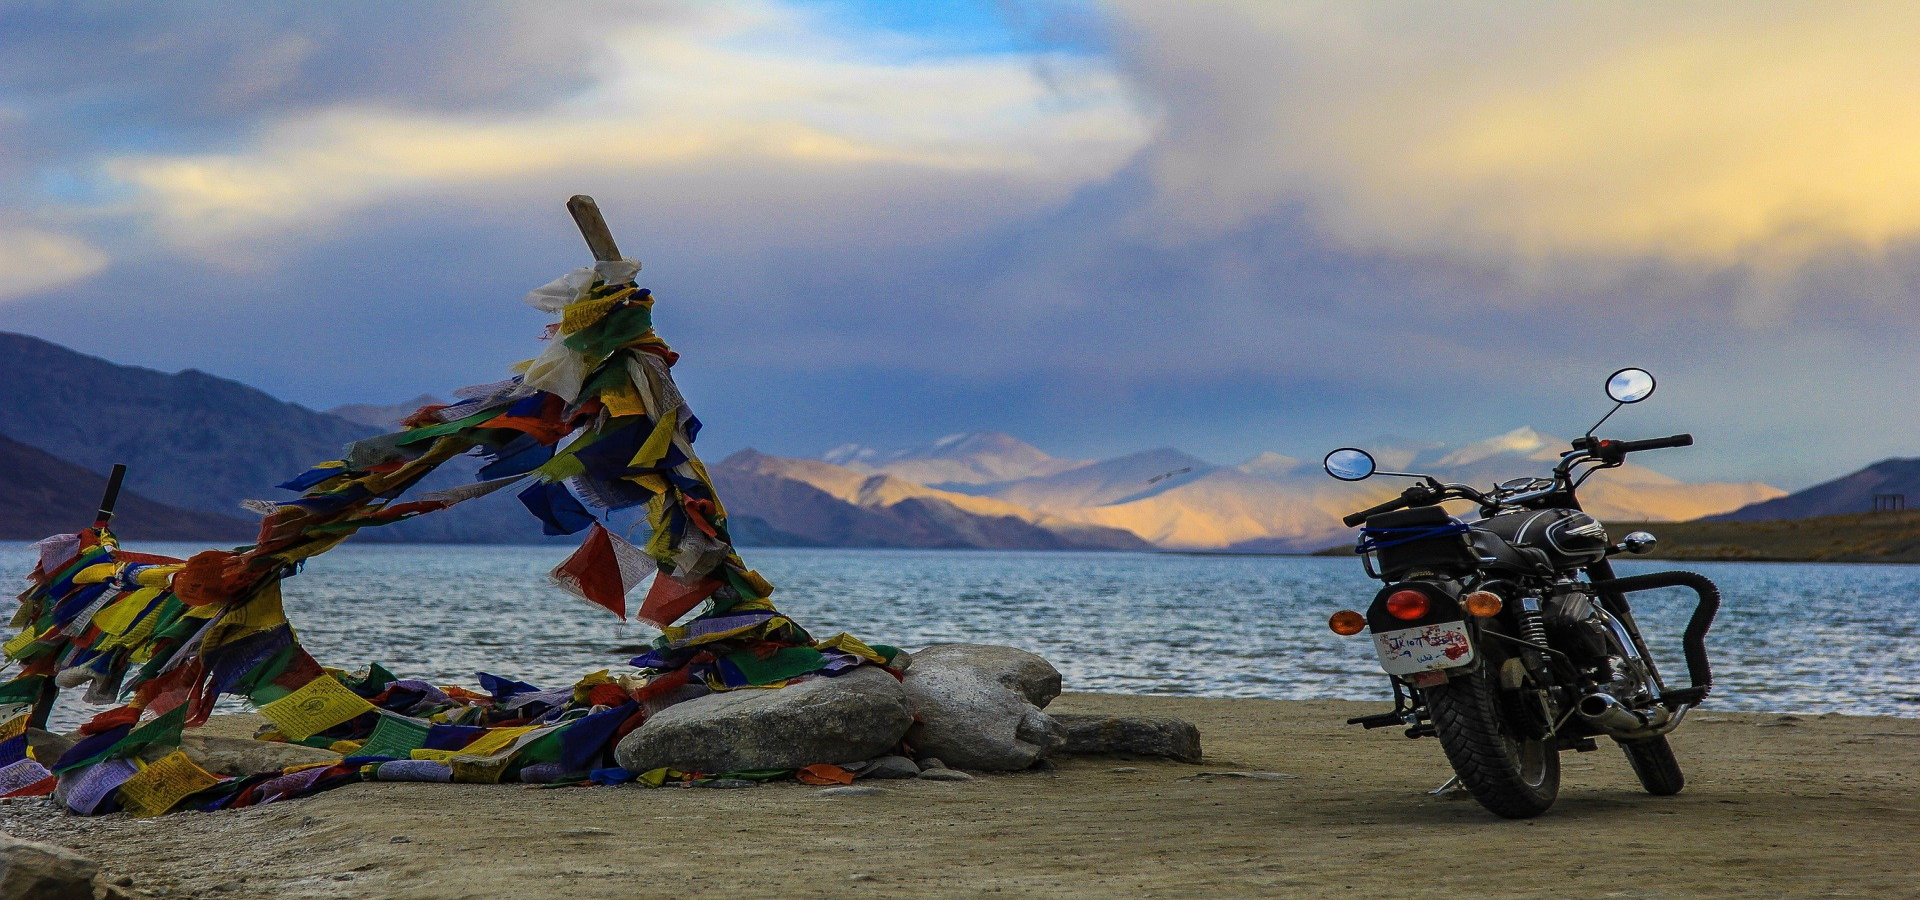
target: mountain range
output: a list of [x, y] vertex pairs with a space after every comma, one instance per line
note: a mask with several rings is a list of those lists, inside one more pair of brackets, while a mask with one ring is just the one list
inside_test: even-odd
[[[1069, 522], [1129, 532], [1162, 549], [1258, 552], [1309, 552], [1345, 538], [1340, 516], [1395, 495], [1406, 482], [1384, 477], [1360, 483], [1339, 482], [1326, 476], [1316, 465], [1268, 451], [1236, 466], [1221, 466], [1168, 447], [1101, 461], [1058, 460], [1003, 433], [954, 435], [916, 450], [886, 453], [854, 446], [839, 447], [826, 456], [856, 473], [913, 477], [946, 476], [926, 487], [1012, 505], [1000, 507], [1001, 514], [1026, 516], [1030, 521]], [[1602, 518], [1654, 521], [1694, 519], [1782, 496], [1780, 490], [1761, 483], [1685, 483], [1631, 463], [1601, 475], [1583, 489], [1583, 503]], [[1567, 442], [1524, 428], [1454, 449], [1430, 445], [1378, 447], [1374, 452], [1384, 461], [1452, 481], [1487, 484], [1531, 474], [1545, 474]]]
[[[1101, 460], [1057, 458], [1008, 434], [985, 431], [950, 435], [925, 446], [885, 450], [847, 443], [815, 459], [785, 458], [747, 449], [710, 467], [742, 544], [833, 546], [1308, 552], [1346, 539], [1338, 517], [1392, 496], [1405, 482], [1388, 476], [1354, 484], [1330, 480], [1315, 463], [1264, 452], [1238, 465], [1220, 465], [1168, 447]], [[356, 404], [322, 412], [277, 399], [249, 386], [194, 370], [170, 374], [112, 363], [25, 335], [0, 335], [0, 536], [34, 536], [72, 528], [92, 512], [102, 475], [117, 461], [131, 465], [122, 523], [142, 536], [205, 540], [245, 537], [252, 527], [240, 500], [288, 496], [274, 486], [316, 462], [337, 457], [345, 443], [389, 430], [431, 395], [396, 404]], [[1920, 494], [1920, 459], [1894, 459], [1791, 495], [1761, 483], [1686, 483], [1634, 464], [1599, 474], [1582, 491], [1587, 508], [1609, 521], [1754, 520], [1866, 511], [1874, 493]], [[1385, 467], [1481, 485], [1547, 471], [1565, 442], [1527, 427], [1457, 447], [1387, 441], [1370, 449]], [[439, 514], [364, 533], [362, 539], [510, 543], [567, 540], [542, 538], [514, 497], [502, 492]], [[428, 490], [473, 479], [473, 462], [460, 458], [434, 475]]]
[[1878, 462], [1843, 477], [1818, 484], [1794, 493], [1710, 517], [1714, 521], [1768, 521], [1861, 513], [1873, 510], [1875, 495], [1890, 494], [1912, 499], [1920, 507], [1920, 458], [1893, 458]]

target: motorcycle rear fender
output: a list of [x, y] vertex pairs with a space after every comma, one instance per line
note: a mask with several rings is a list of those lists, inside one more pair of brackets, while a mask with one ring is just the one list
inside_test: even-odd
[[[1477, 630], [1461, 610], [1457, 599], [1447, 587], [1436, 583], [1415, 581], [1388, 585], [1377, 594], [1369, 608], [1367, 616], [1376, 651], [1384, 671], [1393, 676], [1402, 677], [1472, 665], [1477, 659], [1475, 635]], [[1419, 590], [1428, 597], [1428, 614], [1412, 621], [1395, 617], [1386, 610], [1386, 599], [1397, 591]]]

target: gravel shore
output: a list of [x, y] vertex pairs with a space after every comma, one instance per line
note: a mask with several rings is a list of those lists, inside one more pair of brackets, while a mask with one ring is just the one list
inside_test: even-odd
[[1092, 757], [1063, 760], [1055, 769], [956, 781], [871, 781], [877, 792], [832, 792], [791, 783], [736, 790], [381, 784], [352, 785], [317, 797], [237, 811], [142, 820], [61, 816], [39, 800], [0, 802], [0, 828], [17, 836], [61, 844], [95, 857], [109, 876], [129, 876], [134, 897], [454, 898], [811, 897], [1477, 897], [1500, 898], [1887, 897], [1915, 895], [1912, 851], [1920, 845], [1920, 720], [1695, 712], [1673, 741], [1691, 784], [1680, 797], [1647, 797], [1615, 749], [1567, 756], [1560, 803], [1546, 817], [1526, 822], [1498, 821], [1463, 795], [1427, 796], [1449, 773], [1436, 743], [1341, 724], [1383, 704], [1065, 694], [1053, 711], [1180, 716], [1199, 725], [1207, 757], [1202, 764]]

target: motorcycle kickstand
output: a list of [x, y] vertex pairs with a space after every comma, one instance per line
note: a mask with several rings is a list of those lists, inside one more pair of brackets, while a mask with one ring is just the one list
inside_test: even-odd
[[1461, 789], [1460, 780], [1457, 774], [1448, 779], [1447, 781], [1437, 788], [1426, 792], [1430, 796], [1443, 796], [1450, 791]]

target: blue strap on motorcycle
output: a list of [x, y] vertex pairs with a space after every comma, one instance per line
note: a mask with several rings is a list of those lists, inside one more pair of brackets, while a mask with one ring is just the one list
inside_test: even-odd
[[1466, 523], [1452, 522], [1443, 526], [1431, 527], [1422, 526], [1393, 528], [1363, 527], [1362, 538], [1355, 551], [1362, 554], [1430, 538], [1464, 534], [1470, 529]]

